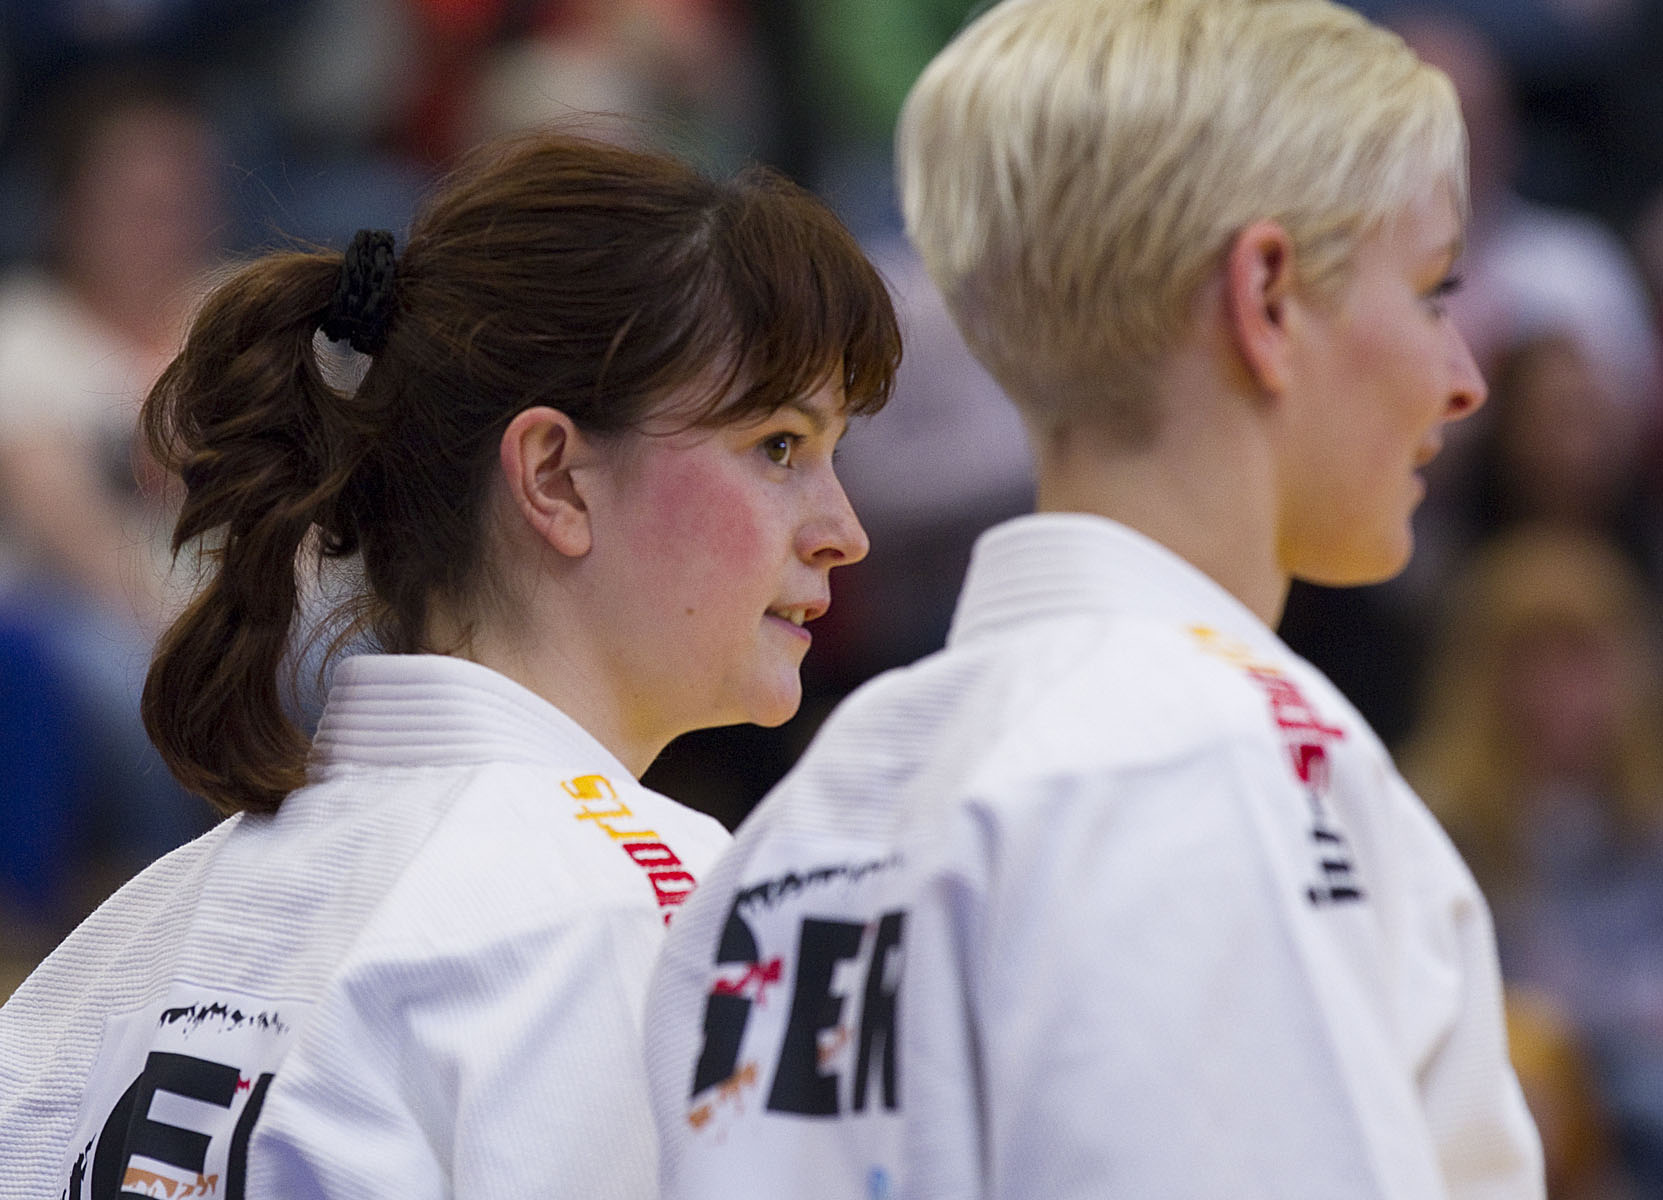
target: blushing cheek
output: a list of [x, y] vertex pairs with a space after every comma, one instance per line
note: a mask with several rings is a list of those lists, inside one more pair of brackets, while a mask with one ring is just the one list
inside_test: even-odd
[[650, 511], [661, 515], [662, 563], [666, 570], [665, 583], [690, 606], [714, 594], [713, 586], [754, 569], [762, 542], [762, 531], [745, 487], [692, 464], [679, 463], [656, 474], [649, 489]]

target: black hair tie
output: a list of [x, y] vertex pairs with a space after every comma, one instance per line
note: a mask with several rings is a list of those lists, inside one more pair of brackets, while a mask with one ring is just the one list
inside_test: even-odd
[[320, 328], [331, 341], [348, 340], [352, 348], [367, 355], [375, 355], [385, 347], [391, 315], [396, 269], [393, 233], [383, 230], [360, 229], [354, 236], [345, 253], [335, 291]]

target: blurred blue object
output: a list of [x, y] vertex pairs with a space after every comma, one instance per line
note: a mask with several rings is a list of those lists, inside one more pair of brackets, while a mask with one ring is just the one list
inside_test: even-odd
[[70, 855], [75, 797], [80, 786], [78, 759], [72, 733], [73, 715], [67, 691], [49, 667], [46, 651], [32, 631], [0, 622], [0, 762], [6, 764], [0, 774], [0, 900], [29, 917], [46, 918], [61, 904], [65, 864]]
[[312, 0], [0, 0], [0, 29], [6, 30], [12, 53], [22, 62], [36, 64], [101, 51], [187, 51], [206, 40], [217, 41], [249, 20], [262, 20], [308, 5]]

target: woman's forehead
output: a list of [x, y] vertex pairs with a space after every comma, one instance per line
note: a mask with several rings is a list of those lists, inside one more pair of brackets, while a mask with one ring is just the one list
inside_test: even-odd
[[770, 406], [736, 406], [729, 419], [722, 423], [740, 426], [762, 425], [788, 412], [797, 413], [814, 425], [818, 432], [834, 424], [846, 423], [849, 404], [841, 375], [831, 375], [807, 392], [788, 394]]
[[752, 372], [727, 366], [707, 370], [689, 382], [666, 390], [649, 409], [645, 428], [656, 429], [693, 426], [744, 427], [763, 424], [787, 410], [796, 410], [810, 420], [820, 424], [847, 414], [850, 404], [844, 382], [841, 358], [827, 363], [817, 375], [809, 368], [793, 373], [791, 378], [758, 379]]

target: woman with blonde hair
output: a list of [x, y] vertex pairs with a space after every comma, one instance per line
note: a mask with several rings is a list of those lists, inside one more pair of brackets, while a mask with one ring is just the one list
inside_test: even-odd
[[1384, 581], [1406, 565], [1426, 468], [1451, 425], [1485, 402], [1485, 384], [1446, 308], [1465, 227], [1465, 137], [1453, 88], [1394, 35], [1325, 0], [1003, 0], [968, 25], [916, 81], [896, 138], [906, 226], [968, 344], [1016, 405], [1036, 464], [1038, 512], [996, 525], [977, 541], [944, 651], [866, 684], [833, 713], [797, 766], [742, 826], [669, 936], [649, 1001], [649, 1058], [668, 1200], [780, 1197], [1193, 1200], [1527, 1200], [1541, 1195], [1540, 1149], [1508, 1060], [1492, 932], [1472, 878], [1354, 707], [1274, 634], [1292, 579], [1343, 585]]

